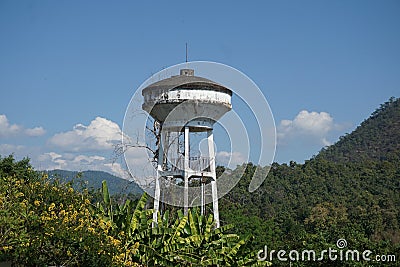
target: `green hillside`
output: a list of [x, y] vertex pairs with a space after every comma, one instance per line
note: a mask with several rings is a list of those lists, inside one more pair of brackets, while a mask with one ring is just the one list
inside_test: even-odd
[[[400, 266], [400, 135], [399, 122], [400, 110], [399, 99], [392, 98], [377, 110], [352, 133], [343, 137], [335, 144], [303, 164], [292, 162], [289, 165], [274, 163], [263, 185], [253, 193], [249, 193], [247, 189], [256, 166], [250, 164], [244, 165], [233, 171], [233, 175], [246, 167], [245, 175], [234, 189], [220, 200], [220, 215], [223, 223], [234, 223], [241, 235], [254, 235], [255, 249], [261, 249], [266, 245], [271, 249], [299, 250], [312, 249], [319, 251], [336, 247], [336, 241], [341, 238], [347, 239], [348, 249], [370, 250], [377, 254], [396, 255], [398, 261], [388, 263], [384, 266]], [[292, 266], [383, 266], [380, 262], [367, 262], [319, 261], [314, 262], [292, 262]], [[288, 262], [282, 262], [275, 259], [274, 266], [289, 266]]]
[[329, 147], [321, 152], [317, 157], [336, 162], [349, 162], [382, 161], [386, 160], [394, 162], [400, 160], [400, 112], [400, 100], [393, 97], [383, 104], [367, 119], [352, 133], [342, 137], [335, 145]]
[[142, 189], [138, 186], [135, 182], [126, 180], [103, 171], [87, 171], [79, 172], [75, 171], [59, 170], [51, 170], [47, 172], [50, 178], [59, 178], [64, 181], [74, 181], [75, 187], [79, 187], [81, 184], [88, 188], [100, 189], [103, 180], [107, 181], [108, 186], [109, 188], [110, 194], [131, 194], [138, 195], [143, 193]]

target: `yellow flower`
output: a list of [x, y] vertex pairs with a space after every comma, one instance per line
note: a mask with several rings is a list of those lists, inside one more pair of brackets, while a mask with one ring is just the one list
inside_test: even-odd
[[48, 209], [50, 211], [51, 211], [55, 208], [55, 204], [53, 203], [51, 203]]
[[4, 251], [11, 250], [12, 248], [12, 246], [4, 246], [2, 247]]
[[16, 195], [17, 199], [19, 197], [21, 197], [25, 195], [21, 192], [18, 192]]
[[40, 206], [40, 201], [39, 200], [35, 200], [34, 203], [35, 206]]
[[116, 246], [117, 246], [121, 244], [121, 241], [112, 237], [113, 236], [108, 236], [108, 237], [113, 245]]

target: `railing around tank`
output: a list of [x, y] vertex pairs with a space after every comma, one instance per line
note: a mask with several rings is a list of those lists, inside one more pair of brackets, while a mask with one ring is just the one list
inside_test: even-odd
[[[189, 157], [189, 168], [194, 171], [206, 171], [206, 172], [210, 171], [210, 158], [208, 157], [197, 156], [195, 157]], [[173, 171], [177, 171], [184, 170], [185, 168], [185, 160], [183, 156], [176, 158], [168, 158], [167, 170]]]

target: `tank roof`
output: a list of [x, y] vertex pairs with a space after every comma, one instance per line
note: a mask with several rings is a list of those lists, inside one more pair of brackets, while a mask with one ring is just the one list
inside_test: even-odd
[[223, 91], [231, 95], [232, 95], [232, 91], [228, 88], [208, 79], [198, 76], [181, 74], [181, 75], [172, 76], [172, 77], [161, 80], [152, 84], [151, 84], [142, 90], [142, 95], [146, 94], [148, 91], [155, 90], [160, 91], [158, 90], [167, 91], [179, 87], [183, 85], [206, 85], [213, 88], [217, 90]]

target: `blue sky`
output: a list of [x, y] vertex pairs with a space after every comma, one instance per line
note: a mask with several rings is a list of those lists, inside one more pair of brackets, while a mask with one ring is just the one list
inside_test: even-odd
[[400, 97], [400, 1], [238, 1], [115, 1], [12, 1], [2, 0], [0, 6], [0, 155], [14, 152], [17, 157], [30, 156], [36, 168], [99, 169], [118, 172], [118, 165], [111, 166], [112, 148], [122, 124], [125, 110], [134, 91], [153, 74], [168, 66], [183, 62], [185, 58], [185, 42], [189, 43], [189, 61], [206, 60], [227, 64], [241, 71], [251, 78], [263, 92], [272, 110], [278, 130], [278, 142], [275, 160], [279, 162], [297, 161], [302, 162], [318, 152], [325, 145], [334, 143], [340, 135], [351, 131], [382, 103], [392, 96]]

